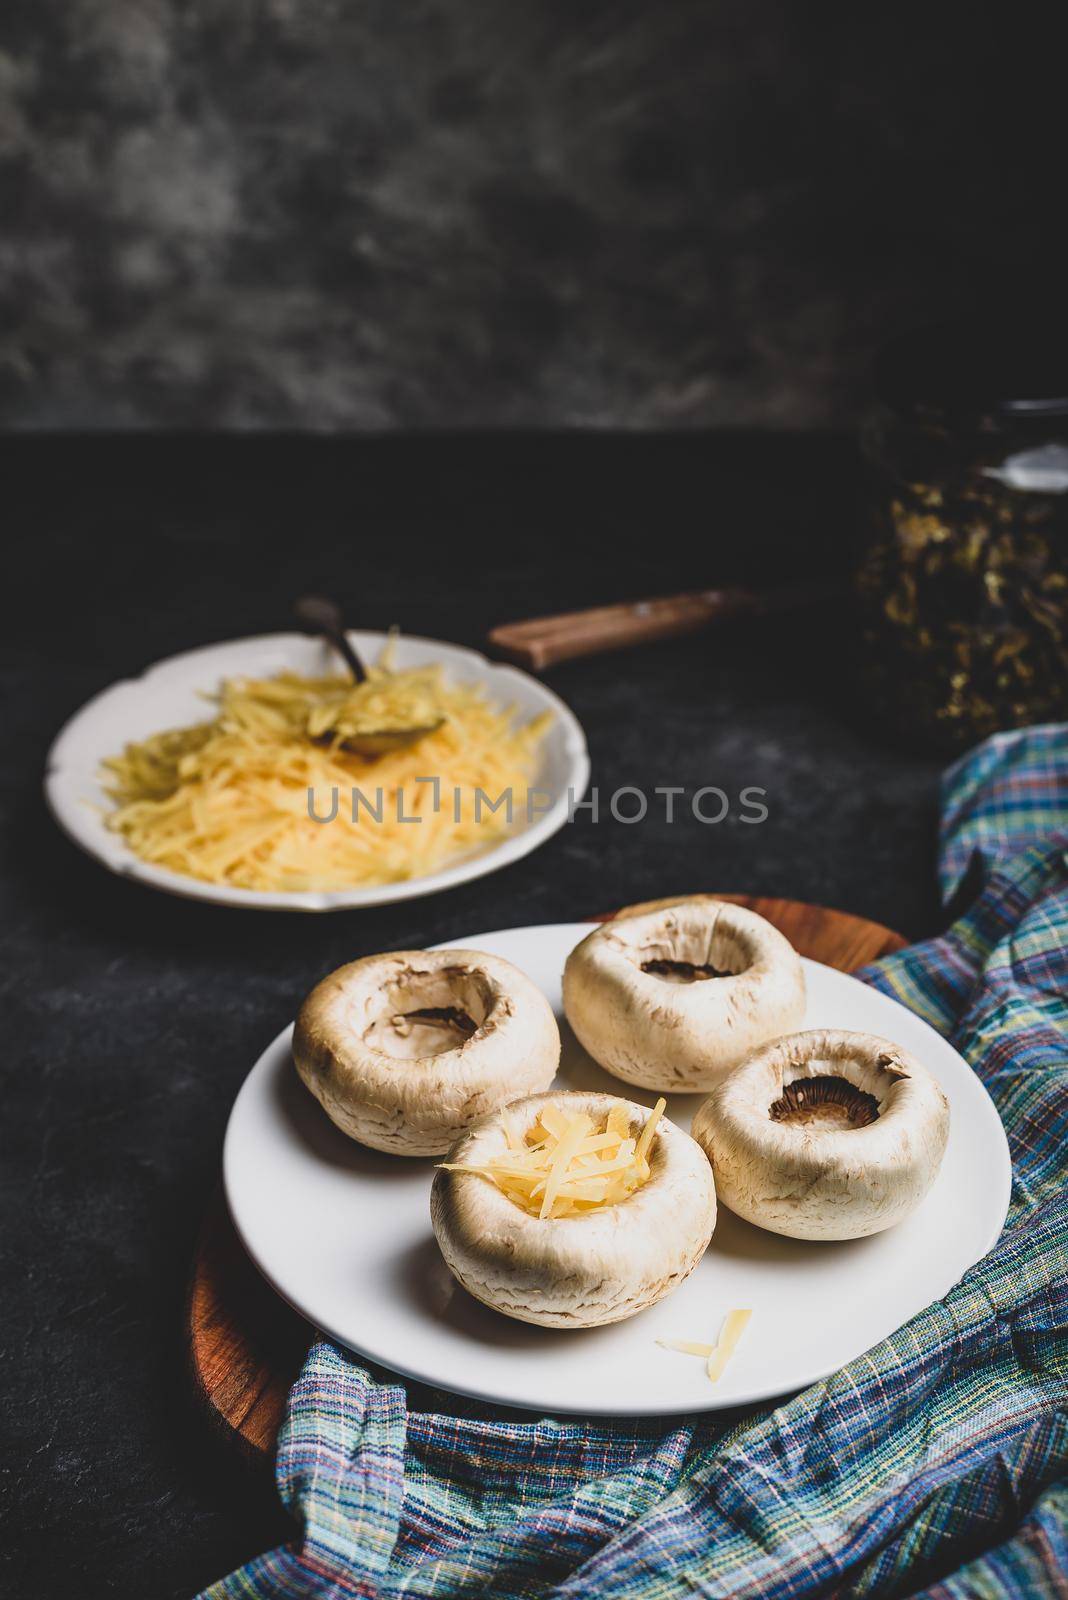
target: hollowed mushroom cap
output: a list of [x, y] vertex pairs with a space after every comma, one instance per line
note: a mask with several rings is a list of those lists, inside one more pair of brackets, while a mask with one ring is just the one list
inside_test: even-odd
[[800, 959], [788, 940], [759, 914], [731, 903], [699, 897], [612, 921], [590, 934], [570, 953], [565, 967], [563, 989], [566, 1015], [580, 1042], [601, 1066], [623, 1081], [668, 1093], [709, 1090], [758, 1044], [796, 1028], [805, 1018], [805, 985]]
[[809, 1031], [782, 1038], [760, 1048], [715, 1089], [696, 1114], [691, 1131], [712, 1161], [719, 1197], [735, 1213], [763, 1228], [796, 1238], [819, 1240], [847, 1239], [876, 1233], [904, 1219], [924, 1197], [938, 1173], [949, 1134], [949, 1105], [941, 1089], [923, 1065], [902, 1048], [879, 1036], [845, 1031]]
[[313, 988], [298, 1013], [293, 1042], [293, 1056], [300, 1077], [338, 1127], [358, 1142], [388, 1153], [419, 1156], [444, 1154], [463, 1131], [495, 1108], [551, 1084], [560, 1061], [559, 1031], [550, 1005], [531, 981], [508, 961], [476, 951], [451, 949], [442, 951], [401, 951], [364, 958], [338, 969]]
[[[626, 1199], [579, 1216], [538, 1219], [508, 1197], [492, 1179], [476, 1174], [438, 1170], [431, 1190], [431, 1219], [445, 1261], [460, 1283], [477, 1299], [512, 1318], [551, 1327], [578, 1328], [619, 1321], [645, 1309], [674, 1290], [696, 1266], [711, 1239], [716, 1217], [715, 1187], [708, 1161], [690, 1136], [662, 1117], [651, 1145], [649, 1180]], [[613, 1104], [625, 1104], [636, 1137], [650, 1114], [645, 1108], [606, 1094], [574, 1092], [532, 1096], [511, 1106], [506, 1114], [517, 1128], [532, 1127], [547, 1101], [603, 1122]], [[457, 1142], [449, 1160], [476, 1165], [506, 1153], [508, 1144], [502, 1113], [495, 1113]]]

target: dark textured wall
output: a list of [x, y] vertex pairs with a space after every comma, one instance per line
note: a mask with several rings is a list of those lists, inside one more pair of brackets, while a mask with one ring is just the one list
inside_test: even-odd
[[1048, 233], [1061, 203], [1052, 46], [1025, 10], [714, 0], [4, 0], [0, 18], [0, 417], [11, 426], [380, 428], [486, 424], [675, 427], [740, 423], [787, 427], [850, 422], [870, 348], [886, 331], [1049, 265]]

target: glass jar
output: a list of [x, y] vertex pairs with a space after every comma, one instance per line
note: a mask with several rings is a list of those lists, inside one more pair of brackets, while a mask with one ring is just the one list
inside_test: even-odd
[[988, 325], [960, 323], [907, 336], [884, 351], [876, 366], [877, 401], [863, 432], [863, 448], [871, 469], [865, 544], [856, 578], [867, 708], [918, 742], [946, 751], [958, 751], [999, 729], [1068, 717], [1068, 346], [1045, 329], [1009, 327], [993, 333]]

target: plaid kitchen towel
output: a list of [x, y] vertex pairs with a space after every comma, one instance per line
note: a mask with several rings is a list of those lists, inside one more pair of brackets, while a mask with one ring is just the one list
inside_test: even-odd
[[205, 1591], [210, 1600], [303, 1600], [307, 1597], [580, 1597], [681, 1600], [693, 1597], [928, 1596], [943, 1600], [1068, 1594], [1068, 1262], [1068, 726], [997, 736], [948, 771], [944, 782], [943, 881], [948, 897], [969, 863], [981, 886], [972, 907], [945, 935], [872, 966], [863, 976], [927, 1019], [965, 1054], [994, 1098], [1008, 1133], [1015, 1175], [1010, 1214], [1000, 1242], [952, 1291], [883, 1343], [793, 1399], [743, 1416], [612, 1427], [551, 1419], [510, 1422], [408, 1412], [404, 1387], [379, 1382], [330, 1342], [315, 1344], [291, 1397], [276, 1464], [280, 1494], [301, 1528], [293, 1544], [264, 1555]]

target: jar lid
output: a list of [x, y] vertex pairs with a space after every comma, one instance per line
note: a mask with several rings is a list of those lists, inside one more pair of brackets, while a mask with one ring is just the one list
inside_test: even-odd
[[1011, 421], [1015, 425], [1068, 415], [1068, 329], [1061, 321], [1011, 320], [999, 322], [978, 317], [916, 330], [888, 344], [877, 357], [874, 376], [878, 396], [899, 415], [919, 421], [987, 427]]

